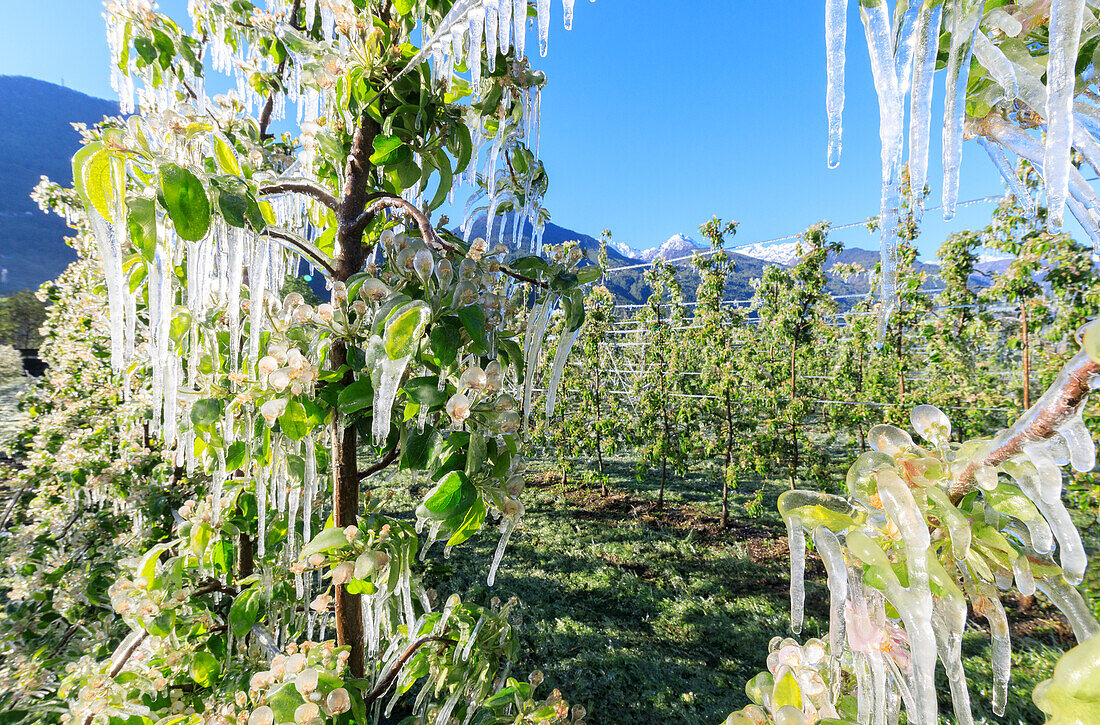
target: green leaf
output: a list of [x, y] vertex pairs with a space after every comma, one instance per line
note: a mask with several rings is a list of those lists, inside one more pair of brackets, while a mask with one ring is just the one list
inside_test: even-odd
[[313, 540], [302, 548], [300, 555], [300, 559], [306, 559], [310, 556], [317, 553], [323, 553], [346, 546], [349, 544], [346, 534], [342, 528], [331, 527], [323, 530], [315, 536]]
[[459, 327], [453, 322], [454, 318], [444, 318], [440, 323], [434, 326], [430, 334], [430, 344], [432, 352], [442, 368], [448, 367], [454, 363], [461, 343], [461, 336]]
[[403, 148], [406, 148], [400, 138], [393, 136], [379, 135], [375, 137], [373, 146], [374, 150], [369, 160], [372, 165], [379, 166], [383, 166], [397, 160], [398, 155]]
[[212, 537], [212, 529], [209, 523], [202, 521], [191, 527], [190, 536], [190, 547], [193, 553], [198, 557], [202, 557]]
[[245, 636], [256, 622], [258, 618], [260, 606], [263, 598], [263, 592], [255, 586], [240, 593], [236, 598], [231, 606], [229, 615], [230, 625], [233, 635], [238, 638]]
[[470, 305], [459, 310], [457, 314], [465, 329], [475, 344], [483, 350], [487, 349], [488, 345], [486, 335], [486, 323], [483, 310], [479, 305]]
[[458, 506], [463, 497], [463, 489], [468, 486], [473, 489], [464, 473], [457, 471], [451, 471], [432, 489], [424, 503], [425, 508], [434, 515], [444, 515]]
[[296, 722], [294, 716], [295, 710], [305, 702], [296, 688], [294, 680], [285, 683], [272, 694], [268, 696], [267, 704], [271, 707], [274, 713], [274, 723], [291, 723]]
[[157, 238], [155, 203], [152, 199], [134, 198], [129, 201], [128, 229], [131, 240], [135, 247], [139, 250], [146, 261], [152, 261], [154, 257]]
[[386, 353], [391, 360], [397, 360], [407, 357], [413, 353], [415, 346], [422, 336], [430, 317], [431, 311], [428, 305], [420, 301], [413, 301], [396, 310], [390, 317], [386, 325], [383, 337]]
[[227, 471], [234, 471], [243, 467], [247, 460], [247, 447], [243, 441], [236, 441], [228, 449], [225, 456], [225, 466]]
[[401, 470], [422, 470], [426, 469], [434, 451], [438, 450], [442, 442], [437, 430], [431, 426], [425, 426], [423, 433], [414, 427], [408, 429], [407, 437], [402, 448], [402, 456], [399, 466]]
[[197, 401], [193, 404], [190, 416], [192, 423], [197, 426], [208, 426], [217, 424], [222, 419], [223, 409], [222, 402], [216, 399], [207, 398]]
[[192, 679], [201, 687], [210, 687], [216, 682], [220, 669], [220, 665], [217, 659], [210, 652], [200, 651], [195, 653], [194, 657], [191, 664], [190, 674]]
[[122, 193], [124, 164], [115, 152], [106, 148], [100, 148], [88, 157], [81, 170], [83, 185], [87, 199], [99, 215], [108, 219], [112, 218], [112, 209]]
[[482, 469], [486, 455], [486, 443], [485, 438], [478, 430], [471, 431], [469, 447], [467, 452], [466, 467], [466, 472], [467, 476], [472, 477]]
[[424, 376], [409, 380], [402, 388], [407, 394], [409, 398], [422, 406], [426, 406], [430, 409], [442, 408], [450, 396], [447, 389], [439, 390], [438, 385], [438, 378], [434, 376]]
[[220, 135], [213, 135], [213, 143], [215, 158], [220, 169], [223, 173], [234, 176], [242, 176], [242, 171], [239, 162], [233, 149], [227, 141]]
[[283, 433], [293, 440], [302, 440], [308, 434], [309, 430], [307, 416], [303, 405], [296, 399], [292, 398], [288, 402], [286, 409], [282, 415], [278, 418], [279, 423]]
[[482, 527], [487, 510], [484, 502], [479, 496], [466, 513], [461, 523], [455, 530], [451, 537], [447, 542], [447, 546], [455, 546], [465, 541]]
[[189, 170], [174, 164], [166, 164], [160, 167], [160, 189], [164, 205], [179, 237], [187, 241], [198, 241], [205, 237], [210, 225], [210, 203], [202, 183], [197, 176]]
[[369, 378], [365, 375], [341, 390], [338, 399], [337, 406], [342, 413], [349, 415], [369, 407], [373, 405], [373, 387]]
[[408, 15], [412, 10], [415, 5], [415, 0], [394, 0], [393, 6], [401, 16]]
[[576, 274], [577, 274], [578, 283], [582, 285], [596, 281], [603, 273], [603, 268], [593, 265], [583, 267], [577, 270]]

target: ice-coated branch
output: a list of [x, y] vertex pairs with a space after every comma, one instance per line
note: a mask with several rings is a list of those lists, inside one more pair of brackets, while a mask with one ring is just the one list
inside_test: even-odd
[[338, 202], [334, 195], [321, 185], [315, 182], [304, 179], [293, 179], [263, 184], [260, 187], [260, 195], [265, 196], [273, 196], [288, 193], [299, 193], [310, 197], [320, 202], [333, 211], [337, 210]]
[[336, 272], [323, 252], [303, 238], [285, 230], [272, 228], [265, 228], [263, 234], [287, 246], [288, 245], [298, 252], [308, 256], [311, 262], [324, 269], [331, 278]]
[[[267, 98], [259, 118], [260, 138], [265, 139], [270, 137], [268, 130], [274, 109], [275, 97], [278, 89], [273, 88]], [[297, 19], [302, 0], [293, 0], [289, 15], [291, 25], [294, 29], [299, 30]], [[276, 74], [281, 80], [290, 56], [288, 52], [280, 62], [277, 68]]]
[[[145, 630], [136, 630], [127, 635], [113, 653], [110, 661], [111, 665], [107, 675], [111, 678], [115, 678], [120, 674], [127, 663], [137, 649], [149, 635]], [[82, 725], [91, 725], [95, 717], [95, 711], [88, 714], [82, 721]]]
[[390, 669], [380, 680], [372, 691], [364, 695], [364, 703], [367, 707], [388, 691], [391, 687], [404, 666], [417, 652], [422, 646], [432, 643], [439, 643], [445, 646], [457, 646], [458, 642], [448, 637], [428, 635], [415, 640], [394, 663]]
[[[437, 234], [426, 214], [410, 202], [398, 196], [389, 194], [377, 194], [361, 215], [352, 223], [350, 228], [361, 233], [367, 224], [380, 212], [386, 209], [393, 209], [401, 212], [412, 218], [419, 229], [426, 244], [440, 251], [445, 251], [461, 257], [465, 256], [465, 252], [457, 246], [446, 241]], [[528, 283], [544, 289], [550, 289], [547, 283], [520, 273], [502, 264], [499, 271], [518, 281]]]
[[984, 457], [971, 460], [962, 471], [952, 486], [951, 496], [954, 503], [960, 500], [976, 486], [976, 474], [981, 466], [993, 467], [1001, 464], [1013, 456], [1023, 452], [1024, 446], [1034, 442], [1049, 439], [1066, 423], [1078, 414], [1080, 407], [1094, 387], [1100, 386], [1100, 364], [1084, 351], [1080, 351], [1063, 368], [1058, 375], [1055, 382], [1039, 400], [1015, 423], [999, 435], [993, 442], [993, 446]]

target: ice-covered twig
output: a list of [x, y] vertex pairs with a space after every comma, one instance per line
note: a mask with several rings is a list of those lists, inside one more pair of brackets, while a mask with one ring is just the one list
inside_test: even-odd
[[1021, 451], [1026, 444], [1051, 438], [1060, 427], [1076, 415], [1081, 405], [1095, 386], [1100, 385], [1100, 363], [1094, 360], [1084, 351], [1080, 351], [1061, 370], [1054, 383], [1038, 401], [1015, 423], [998, 436], [984, 459], [974, 459], [967, 464], [952, 486], [951, 495], [954, 502], [959, 501], [976, 486], [975, 475], [981, 466], [996, 467]]
[[315, 199], [334, 211], [338, 208], [338, 202], [333, 194], [318, 183], [305, 179], [291, 179], [271, 183], [261, 184], [259, 193], [264, 196], [270, 196], [288, 193], [300, 193]]
[[297, 251], [309, 257], [310, 261], [323, 268], [330, 277], [336, 274], [327, 256], [316, 247], [303, 238], [284, 230], [268, 228], [262, 233], [275, 240], [293, 247]]
[[389, 670], [380, 680], [372, 691], [364, 695], [364, 704], [368, 706], [388, 691], [404, 666], [421, 647], [436, 641], [444, 646], [454, 646], [459, 643], [453, 639], [443, 636], [428, 635], [415, 640], [394, 663]]

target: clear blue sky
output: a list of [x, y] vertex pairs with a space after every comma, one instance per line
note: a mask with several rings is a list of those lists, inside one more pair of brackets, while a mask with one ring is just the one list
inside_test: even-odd
[[[820, 0], [796, 0], [784, 4], [726, 0], [692, 3], [681, 0], [602, 0], [577, 3], [573, 31], [562, 30], [560, 0], [554, 0], [549, 57], [534, 60], [551, 78], [543, 99], [543, 156], [550, 172], [551, 188], [547, 204], [555, 223], [596, 237], [605, 226], [630, 246], [643, 249], [682, 231], [698, 239], [697, 227], [713, 214], [742, 222], [735, 243], [747, 243], [793, 233], [824, 218], [838, 225], [877, 214], [879, 194], [878, 115], [861, 27], [853, 11], [848, 36], [849, 59], [843, 159], [837, 170], [825, 166], [823, 6]], [[63, 84], [92, 95], [112, 98], [100, 0], [5, 1], [7, 21], [0, 30], [0, 74], [21, 74]], [[960, 199], [1000, 193], [1000, 179], [976, 144], [966, 143]], [[929, 213], [920, 242], [923, 257], [931, 257], [947, 232], [985, 225], [993, 205], [985, 204], [961, 210], [955, 221], [944, 224], [936, 212]], [[874, 249], [878, 242], [867, 232], [857, 229], [836, 233], [846, 244]], [[939, 133], [934, 131], [931, 179], [935, 204], [939, 197]], [[186, 23], [186, 0], [162, 0], [161, 9]]]

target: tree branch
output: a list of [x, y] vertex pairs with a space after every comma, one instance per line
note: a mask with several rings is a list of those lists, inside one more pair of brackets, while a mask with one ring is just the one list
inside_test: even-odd
[[1100, 365], [1084, 351], [1080, 351], [1062, 368], [1055, 382], [1033, 406], [1015, 423], [996, 437], [992, 448], [983, 460], [971, 460], [964, 469], [951, 487], [951, 499], [957, 503], [976, 486], [975, 475], [981, 466], [997, 466], [1020, 452], [1026, 444], [1047, 439], [1054, 435], [1059, 427], [1077, 413], [1079, 407], [1090, 393], [1094, 384], [1100, 381]]
[[[442, 239], [436, 232], [427, 216], [413, 204], [400, 197], [390, 194], [376, 194], [374, 199], [364, 211], [351, 225], [351, 229], [361, 232], [377, 213], [387, 208], [397, 210], [404, 213], [415, 221], [426, 244], [439, 250], [449, 252], [459, 257], [465, 257], [465, 252], [458, 247]], [[525, 282], [544, 289], [549, 289], [549, 285], [542, 281], [522, 274], [502, 264], [499, 269], [505, 274], [520, 282]]]
[[[272, 138], [268, 131], [274, 107], [275, 94], [279, 91], [276, 89], [272, 89], [268, 96], [259, 118], [260, 132], [260, 139]], [[290, 12], [290, 26], [296, 30], [302, 30], [297, 22], [297, 18], [301, 5], [302, 0], [294, 0]], [[279, 64], [277, 70], [277, 74], [281, 80], [285, 71], [288, 60], [290, 56], [288, 53]]]
[[291, 179], [263, 184], [260, 187], [260, 194], [266, 196], [288, 193], [299, 193], [310, 197], [320, 202], [333, 211], [337, 209], [338, 203], [334, 195], [318, 183], [303, 178], [301, 179]]
[[423, 645], [437, 641], [445, 646], [456, 646], [458, 641], [442, 636], [424, 636], [412, 643], [379, 681], [375, 688], [369, 693], [364, 696], [364, 705], [368, 706], [388, 691], [404, 666]]
[[313, 262], [324, 269], [330, 277], [334, 277], [336, 273], [325, 254], [316, 247], [304, 239], [294, 234], [284, 230], [271, 228], [266, 228], [263, 233], [271, 238], [294, 247], [298, 251], [309, 256]]
[[400, 453], [400, 447], [396, 446], [386, 453], [382, 459], [358, 474], [358, 479], [362, 481], [383, 470], [396, 461]]

